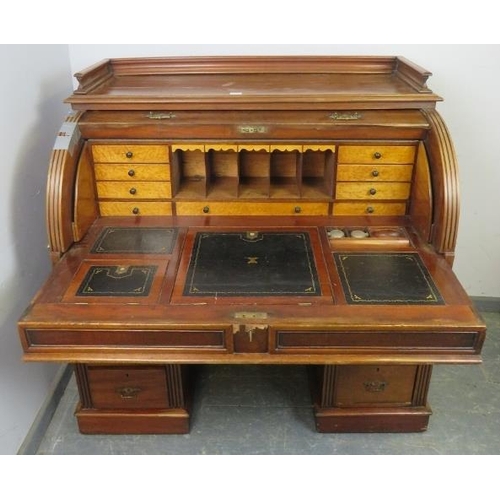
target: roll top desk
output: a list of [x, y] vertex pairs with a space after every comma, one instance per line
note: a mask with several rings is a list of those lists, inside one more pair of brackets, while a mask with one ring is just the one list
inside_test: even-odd
[[191, 398], [197, 379], [191, 375], [196, 364], [296, 364], [310, 367], [314, 414], [319, 432], [406, 432], [426, 430], [431, 411], [426, 399], [434, 363], [478, 363], [486, 329], [452, 270], [459, 212], [457, 163], [448, 130], [435, 108], [440, 98], [425, 85], [430, 73], [400, 57], [209, 57], [118, 59], [105, 60], [75, 75], [80, 85], [66, 101], [73, 106], [56, 139], [48, 171], [47, 224], [53, 272], [20, 319], [18, 327], [26, 361], [74, 363], [80, 401], [75, 413], [82, 433], [188, 433]]

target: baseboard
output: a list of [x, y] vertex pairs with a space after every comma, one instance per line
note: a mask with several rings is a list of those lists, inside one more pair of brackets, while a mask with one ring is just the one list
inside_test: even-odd
[[19, 455], [35, 455], [44, 437], [52, 418], [63, 395], [69, 381], [73, 373], [73, 365], [62, 365], [59, 369], [49, 389], [48, 394], [31, 427], [22, 444], [17, 453]]
[[486, 312], [490, 313], [491, 312], [500, 313], [500, 297], [477, 297], [471, 296], [470, 298], [474, 303], [479, 312]]

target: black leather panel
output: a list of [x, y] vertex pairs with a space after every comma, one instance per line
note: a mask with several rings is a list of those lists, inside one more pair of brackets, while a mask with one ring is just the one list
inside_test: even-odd
[[335, 253], [334, 255], [347, 302], [351, 304], [445, 304], [428, 271], [417, 253]]

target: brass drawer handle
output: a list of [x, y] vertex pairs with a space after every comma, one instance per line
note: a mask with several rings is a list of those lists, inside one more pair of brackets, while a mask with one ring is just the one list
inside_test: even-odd
[[300, 206], [296, 206], [294, 209], [294, 212], [298, 214], [299, 212], [300, 214], [302, 210]]
[[366, 209], [366, 212], [370, 214], [374, 213], [375, 211], [375, 210], [372, 206], [368, 206]]
[[122, 387], [117, 389], [118, 395], [119, 393], [120, 398], [125, 399], [132, 399], [136, 398], [141, 391], [141, 388], [137, 387]]
[[371, 195], [375, 195], [377, 192], [378, 191], [374, 188], [372, 188], [369, 190], [369, 194]]
[[374, 177], [378, 177], [379, 175], [379, 171], [377, 170], [373, 170], [372, 172], [372, 176]]
[[210, 210], [209, 206], [205, 206], [204, 208], [203, 206], [203, 213], [207, 213], [206, 214], [210, 212]]
[[125, 154], [126, 157], [128, 158], [132, 158], [133, 156], [133, 152], [129, 151], [128, 150]]
[[135, 175], [135, 171], [132, 169], [128, 171], [128, 175], [131, 177], [133, 177]]
[[137, 192], [136, 188], [131, 188], [129, 191], [129, 192], [131, 195], [135, 195]]
[[138, 207], [134, 207], [132, 210], [132, 213], [135, 215], [139, 214], [140, 211]]
[[383, 155], [379, 152], [375, 152], [373, 156], [374, 156], [375, 159], [380, 159], [382, 156]]

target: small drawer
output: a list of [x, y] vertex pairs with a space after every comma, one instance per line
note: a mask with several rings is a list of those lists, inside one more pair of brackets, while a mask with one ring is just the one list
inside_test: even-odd
[[89, 366], [87, 371], [92, 407], [100, 409], [137, 409], [164, 408], [168, 407], [168, 400], [165, 369], [161, 367], [107, 367]]
[[337, 166], [337, 181], [359, 181], [382, 182], [387, 181], [406, 182], [410, 182], [412, 178], [413, 165], [370, 165], [342, 164]]
[[99, 203], [100, 212], [101, 216], [128, 216], [135, 215], [139, 216], [144, 215], [146, 216], [151, 215], [172, 215], [172, 210], [171, 203], [167, 202], [144, 202], [140, 201], [136, 202], [132, 201], [103, 201]]
[[114, 199], [118, 198], [131, 199], [171, 198], [171, 186], [169, 182], [110, 182], [97, 182], [97, 191], [99, 199], [104, 199], [109, 198]]
[[383, 183], [361, 182], [338, 182], [336, 188], [336, 199], [364, 199], [368, 200], [372, 199], [399, 200], [408, 199], [410, 191], [410, 183]]
[[344, 146], [339, 146], [338, 159], [338, 163], [357, 163], [364, 164], [368, 163], [393, 164], [412, 164], [414, 161], [416, 148], [413, 146], [399, 146], [377, 145], [352, 145]]
[[271, 216], [276, 215], [328, 215], [329, 203], [276, 203], [268, 202], [256, 203], [236, 202], [232, 203], [214, 202], [176, 202], [177, 215], [267, 215]]
[[335, 390], [334, 405], [343, 407], [378, 406], [407, 406], [411, 405], [417, 370], [417, 366], [412, 365], [406, 366], [352, 366], [336, 366], [335, 371]]
[[371, 203], [369, 202], [336, 202], [333, 207], [333, 215], [371, 215], [375, 216], [384, 215], [405, 215], [406, 211], [406, 203], [376, 202]]
[[108, 180], [118, 180], [129, 181], [133, 179], [140, 181], [170, 181], [170, 168], [168, 164], [135, 164], [132, 166], [128, 164], [116, 164], [96, 163], [94, 167], [95, 176], [97, 181]]
[[168, 145], [146, 145], [114, 144], [112, 145], [93, 145], [92, 148], [93, 159], [95, 163], [169, 163]]

